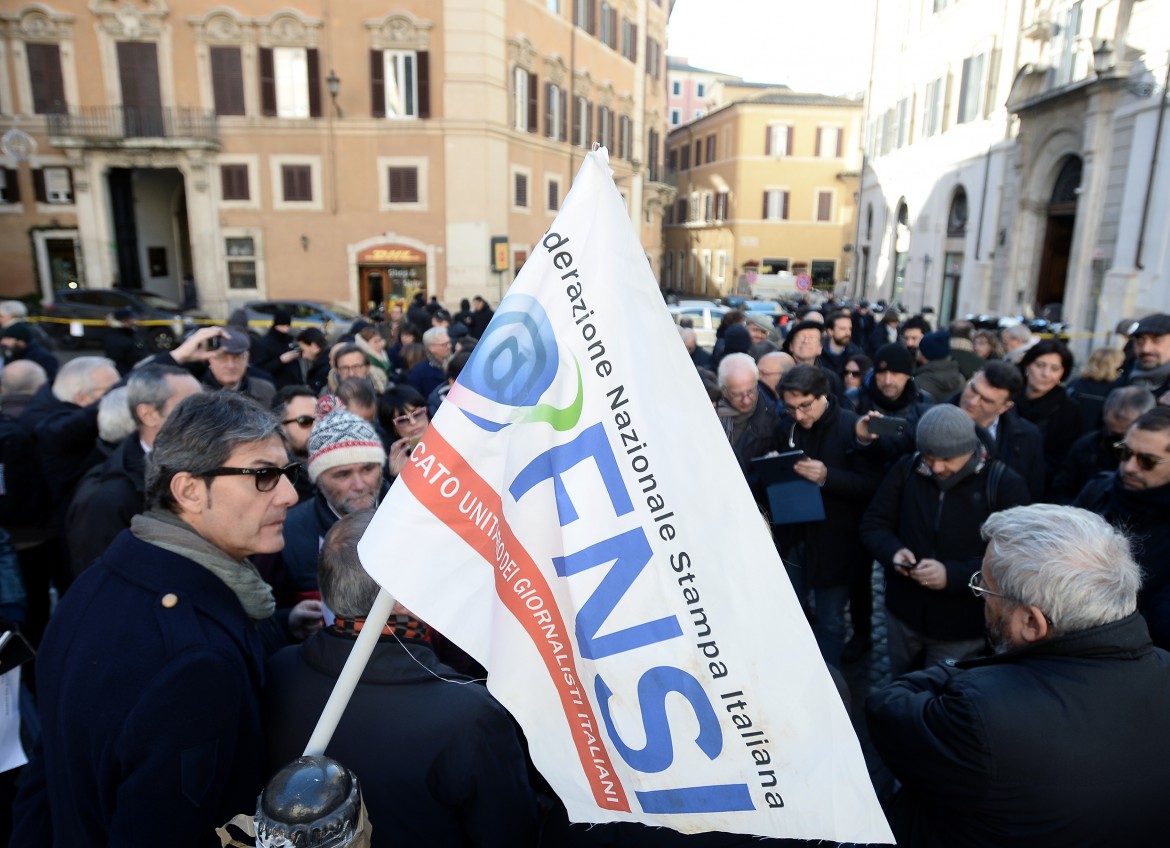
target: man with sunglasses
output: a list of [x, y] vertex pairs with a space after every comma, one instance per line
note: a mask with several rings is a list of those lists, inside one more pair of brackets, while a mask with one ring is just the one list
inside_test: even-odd
[[972, 575], [967, 588], [983, 601], [986, 629], [997, 652], [992, 656], [941, 664], [904, 676], [869, 696], [866, 706], [871, 742], [902, 788], [885, 806], [898, 846], [1161, 845], [1170, 831], [1170, 810], [1163, 797], [1170, 782], [1170, 655], [1154, 647], [1143, 619], [1135, 610], [1141, 575], [1126, 535], [1086, 510], [1044, 504], [1013, 508], [990, 516], [981, 530], [987, 545], [981, 568]]
[[1113, 526], [1123, 528], [1135, 539], [1136, 557], [1145, 577], [1138, 598], [1138, 607], [1146, 617], [1155, 645], [1170, 649], [1170, 408], [1158, 406], [1142, 414], [1115, 446], [1119, 459], [1118, 470], [1094, 478], [1082, 489], [1073, 504], [1103, 516]]
[[290, 457], [302, 466], [296, 482], [299, 501], [303, 503], [314, 494], [315, 488], [309, 478], [307, 470], [309, 436], [317, 419], [316, 407], [317, 401], [316, 393], [307, 385], [291, 385], [278, 390], [273, 402], [273, 412], [279, 422], [286, 439]]
[[38, 700], [43, 730], [14, 810], [14, 845], [154, 845], [162, 822], [167, 846], [204, 846], [214, 841], [213, 830], [241, 809], [250, 809], [264, 784], [266, 755], [259, 700], [264, 654], [261, 631], [275, 616], [274, 596], [248, 558], [255, 553], [280, 551], [286, 514], [297, 500], [292, 480], [299, 466], [288, 463], [284, 442], [273, 415], [239, 392], [199, 392], [178, 403], [159, 432], [149, 456], [146, 474], [147, 508], [78, 579], [58, 605], [42, 641], [37, 664]]

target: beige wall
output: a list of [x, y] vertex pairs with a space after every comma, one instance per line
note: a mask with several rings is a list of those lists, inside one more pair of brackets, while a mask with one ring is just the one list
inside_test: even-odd
[[[691, 167], [677, 172], [678, 198], [688, 200], [688, 221], [680, 224], [677, 219], [665, 228], [666, 247], [676, 255], [669, 287], [713, 297], [732, 292], [745, 264], [768, 258], [788, 259], [790, 270], [802, 264], [807, 272], [813, 261], [835, 261], [837, 279], [843, 279], [848, 268], [844, 246], [853, 242], [857, 177], [850, 167], [861, 109], [859, 102], [837, 106], [749, 103], [738, 103], [724, 107], [671, 133], [666, 149], [677, 151], [690, 145]], [[768, 124], [793, 126], [793, 147], [786, 156], [768, 156], [764, 150]], [[702, 211], [705, 193], [729, 192], [727, 219], [722, 222], [702, 220], [704, 212], [695, 213], [692, 201], [697, 196]], [[843, 135], [841, 156], [818, 157], [816, 147], [817, 127], [838, 127]], [[788, 191], [788, 220], [764, 220], [764, 192], [769, 189]], [[702, 251], [725, 251], [730, 268], [723, 279], [718, 279], [713, 258], [713, 280], [702, 276]], [[829, 221], [817, 221], [817, 195], [827, 190], [833, 198]], [[706, 139], [713, 134], [716, 139], [716, 159], [711, 163], [706, 162]], [[687, 258], [683, 280], [679, 284], [677, 255], [680, 250]], [[695, 141], [702, 142], [704, 163], [694, 167]], [[693, 275], [690, 257], [697, 254]]]
[[[78, 228], [88, 285], [110, 285], [117, 273], [105, 171], [110, 167], [178, 167], [184, 175], [194, 266], [202, 303], [213, 312], [224, 313], [234, 301], [258, 297], [309, 297], [357, 304], [359, 271], [354, 257], [364, 247], [383, 241], [407, 244], [426, 253], [429, 291], [448, 304], [481, 292], [495, 301], [498, 277], [489, 270], [489, 237], [507, 235], [513, 251], [528, 252], [554, 218], [546, 208], [547, 178], [559, 179], [562, 202], [586, 151], [543, 136], [544, 81], [559, 73], [560, 84], [631, 117], [642, 140], [652, 127], [665, 139], [665, 34], [667, 10], [652, 0], [628, 0], [615, 6], [638, 24], [638, 63], [633, 63], [571, 24], [572, 1], [563, 0], [561, 15], [549, 14], [545, 0], [488, 0], [477, 4], [431, 0], [402, 0], [391, 7], [370, 0], [319, 1], [294, 6], [305, 29], [298, 43], [319, 50], [323, 117], [296, 121], [260, 115], [257, 47], [273, 43], [264, 25], [287, 5], [279, 0], [235, 0], [224, 5], [244, 27], [241, 45], [248, 116], [219, 118], [218, 149], [165, 142], [145, 149], [78, 147], [67, 152], [52, 148], [43, 117], [23, 114], [19, 124], [35, 138], [42, 158], [23, 165], [0, 158], [0, 166], [20, 169], [22, 205], [13, 211], [0, 208], [0, 296], [22, 294], [38, 288], [29, 234], [33, 227]], [[430, 119], [395, 121], [370, 117], [369, 51], [376, 36], [366, 22], [385, 20], [389, 14], [406, 13], [410, 32], [430, 54]], [[213, 108], [204, 24], [211, 6], [194, 0], [172, 0], [164, 17], [144, 17], [143, 37], [157, 41], [163, 106]], [[74, 18], [61, 42], [70, 108], [101, 106], [119, 101], [115, 41], [128, 35], [105, 36], [84, 0], [58, 0], [51, 8]], [[610, 156], [619, 188], [632, 200], [631, 216], [652, 259], [661, 251], [661, 221], [641, 183], [648, 157], [641, 141], [632, 155], [639, 165]], [[39, 215], [32, 200], [31, 165], [56, 164], [67, 159], [73, 168], [78, 203]], [[541, 83], [541, 124], [535, 134], [512, 129], [512, 69], [521, 55]], [[256, 291], [227, 289], [225, 237], [254, 236], [260, 251]], [[386, 206], [386, 164], [404, 159], [425, 169], [420, 207], [405, 209]], [[301, 208], [283, 208], [274, 176], [286, 161], [304, 162], [314, 167], [314, 201]], [[15, 102], [23, 23], [21, 6], [0, 23], [6, 49], [0, 87]], [[248, 164], [254, 194], [245, 204], [222, 201], [218, 177], [220, 163]], [[659, 80], [645, 76], [645, 38], [649, 32], [664, 48]], [[514, 209], [512, 195], [516, 168], [530, 174], [528, 211]], [[337, 119], [323, 82], [330, 69], [341, 79]], [[0, 114], [0, 133], [15, 122]]]

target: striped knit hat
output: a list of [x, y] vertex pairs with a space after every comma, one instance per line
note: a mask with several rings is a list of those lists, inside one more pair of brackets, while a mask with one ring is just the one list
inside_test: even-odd
[[322, 472], [335, 467], [357, 463], [385, 463], [386, 455], [383, 445], [372, 425], [346, 409], [338, 397], [327, 395], [319, 399], [317, 409], [319, 417], [312, 429], [308, 444], [308, 472], [311, 481], [315, 483]]

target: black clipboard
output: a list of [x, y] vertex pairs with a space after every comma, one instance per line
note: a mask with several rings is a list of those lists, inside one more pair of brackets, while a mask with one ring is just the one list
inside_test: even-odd
[[797, 474], [794, 469], [795, 463], [806, 456], [803, 451], [795, 450], [773, 456], [756, 458], [751, 461], [752, 470], [765, 487], [772, 523], [778, 525], [824, 521], [825, 515], [820, 486]]

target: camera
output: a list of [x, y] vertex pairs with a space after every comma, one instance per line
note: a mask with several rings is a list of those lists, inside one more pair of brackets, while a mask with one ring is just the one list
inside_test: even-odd
[[222, 337], [216, 337], [210, 338], [207, 342], [206, 346], [208, 350], [216, 350], [220, 348], [223, 340]]

